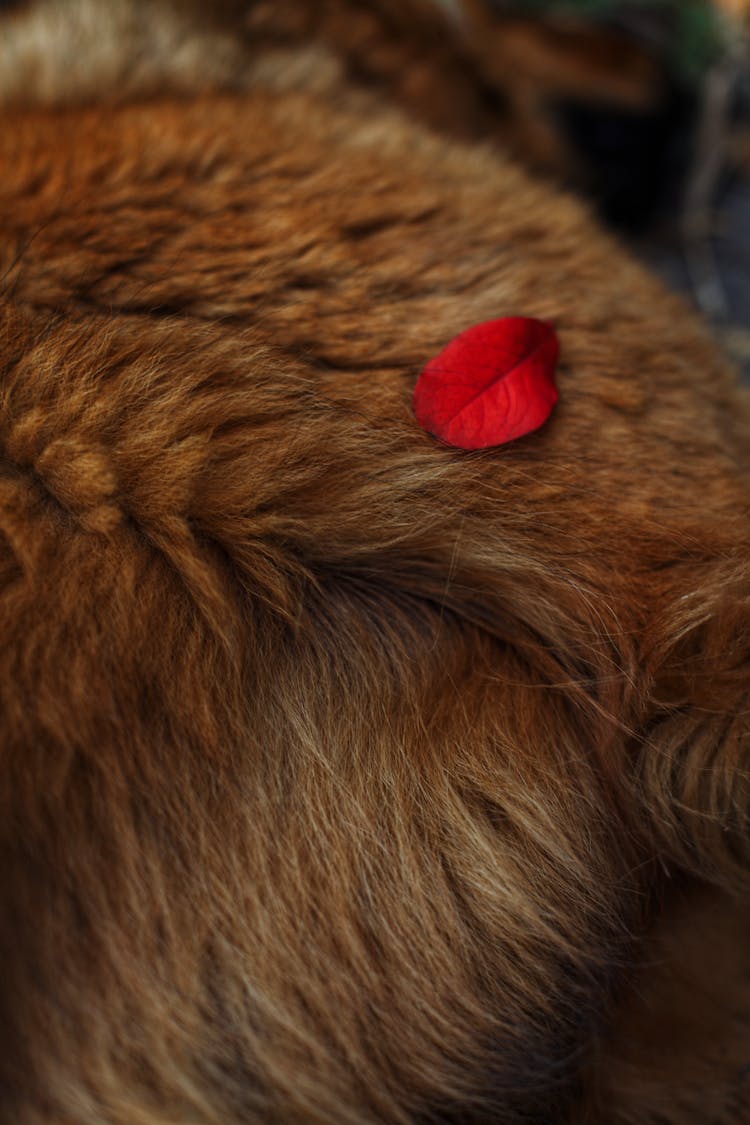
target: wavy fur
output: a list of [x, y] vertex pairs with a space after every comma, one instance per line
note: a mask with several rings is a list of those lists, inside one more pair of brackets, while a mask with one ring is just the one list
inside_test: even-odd
[[[534, 182], [497, 152], [446, 141], [336, 80], [325, 59], [323, 85], [291, 93], [257, 72], [244, 93], [154, 98], [132, 105], [7, 110], [0, 132], [0, 631], [0, 863], [1, 879], [0, 1120], [17, 1125], [284, 1122], [501, 1122], [633, 1119], [633, 1100], [655, 1098], [621, 1079], [606, 1036], [637, 964], [643, 936], [659, 919], [665, 883], [699, 879], [734, 896], [748, 894], [750, 627], [750, 407], [702, 328], [575, 203]], [[514, 311], [555, 321], [563, 344], [560, 409], [543, 432], [498, 451], [468, 456], [438, 445], [415, 425], [409, 401], [419, 367], [466, 325]], [[744, 1078], [725, 1079], [737, 1098]]]

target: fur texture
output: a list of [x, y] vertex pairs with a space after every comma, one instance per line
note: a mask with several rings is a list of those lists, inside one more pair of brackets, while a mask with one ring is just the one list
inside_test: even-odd
[[247, 89], [260, 78], [288, 88], [320, 89], [345, 76], [350, 84], [373, 88], [430, 127], [464, 141], [491, 138], [538, 171], [589, 192], [610, 219], [642, 227], [669, 195], [675, 196], [689, 165], [698, 98], [677, 86], [650, 43], [586, 20], [548, 22], [499, 11], [487, 0], [367, 0], [362, 4], [346, 0], [273, 0], [219, 0], [207, 6], [195, 0], [106, 0], [104, 19], [100, 0], [35, 0], [7, 22], [0, 43], [0, 100], [56, 104], [123, 99], [156, 92], [194, 93], [219, 88]]
[[[534, 182], [497, 152], [442, 139], [347, 84], [334, 54], [303, 51], [292, 83], [261, 57], [233, 94], [151, 98], [131, 105], [6, 110], [0, 126], [0, 632], [0, 857], [1, 885], [0, 1120], [9, 1125], [228, 1125], [235, 1122], [543, 1122], [633, 1120], [705, 1121], [669, 1105], [669, 1077], [628, 1079], [628, 1050], [648, 1022], [627, 993], [665, 917], [685, 927], [663, 887], [698, 879], [732, 919], [749, 885], [750, 406], [702, 329], [573, 202]], [[463, 327], [506, 312], [555, 320], [562, 342], [561, 406], [543, 432], [498, 451], [466, 456], [438, 445], [415, 425], [409, 402], [419, 368]], [[745, 1023], [723, 1081], [740, 1106], [746, 1079], [735, 1060]]]

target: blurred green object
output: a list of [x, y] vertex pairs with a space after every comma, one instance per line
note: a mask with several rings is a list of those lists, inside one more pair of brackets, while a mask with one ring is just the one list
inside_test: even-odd
[[700, 84], [707, 70], [722, 57], [728, 46], [728, 31], [724, 18], [708, 0], [513, 0], [500, 5], [523, 13], [556, 14], [586, 17], [619, 26], [638, 36], [664, 57], [678, 79], [691, 85]]

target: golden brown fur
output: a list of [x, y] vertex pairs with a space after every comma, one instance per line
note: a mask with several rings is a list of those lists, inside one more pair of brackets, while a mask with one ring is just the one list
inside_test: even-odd
[[[248, 1122], [542, 1122], [631, 1120], [646, 1062], [626, 1081], [632, 1027], [647, 1027], [627, 992], [650, 965], [649, 929], [686, 925], [663, 888], [690, 878], [708, 885], [735, 926], [750, 884], [748, 713], [750, 702], [750, 406], [701, 327], [572, 202], [531, 181], [499, 153], [446, 141], [337, 80], [335, 64], [305, 55], [314, 90], [285, 91], [259, 67], [243, 93], [152, 98], [132, 105], [7, 110], [0, 127], [0, 575], [1, 888], [0, 1121], [15, 1125], [169, 1125]], [[562, 343], [561, 406], [543, 431], [504, 449], [470, 456], [442, 447], [417, 428], [409, 404], [419, 367], [465, 326], [512, 312], [555, 320]], [[677, 1115], [662, 1068], [642, 1105], [681, 1125], [705, 1117]], [[723, 1081], [739, 1106], [745, 1080], [736, 1059], [746, 1018]]]
[[24, 103], [32, 89], [34, 103], [69, 104], [92, 98], [117, 100], [155, 91], [193, 92], [218, 87], [247, 88], [261, 75], [276, 85], [319, 87], [341, 74], [354, 84], [372, 87], [426, 124], [463, 141], [491, 137], [536, 168], [579, 184], [588, 180], [584, 158], [561, 128], [556, 106], [576, 98], [634, 114], [657, 112], [666, 93], [666, 77], [657, 59], [640, 45], [586, 21], [561, 26], [499, 14], [484, 0], [362, 0], [273, 0], [219, 0], [209, 5], [192, 0], [106, 0], [107, 19], [103, 21], [101, 0], [37, 0], [12, 21], [8, 20], [0, 45], [0, 99]]

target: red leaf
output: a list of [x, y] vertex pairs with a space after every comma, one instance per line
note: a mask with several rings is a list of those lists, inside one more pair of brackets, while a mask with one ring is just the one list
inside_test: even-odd
[[448, 444], [467, 450], [481, 449], [506, 443], [538, 429], [548, 418], [559, 397], [554, 378], [559, 352], [559, 341], [552, 325], [532, 318], [510, 317], [487, 322], [464, 331], [426, 366], [417, 383], [414, 395], [414, 412], [421, 427]]

